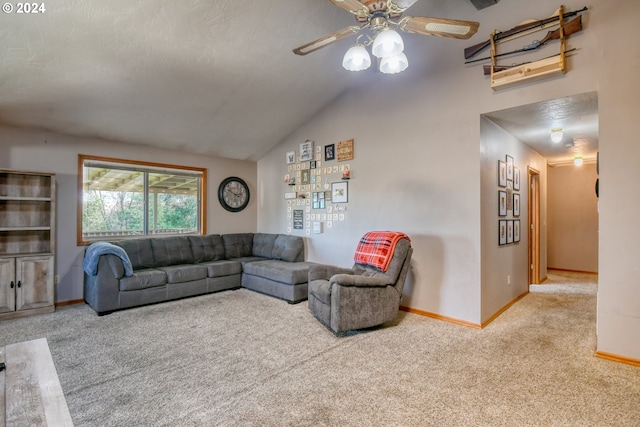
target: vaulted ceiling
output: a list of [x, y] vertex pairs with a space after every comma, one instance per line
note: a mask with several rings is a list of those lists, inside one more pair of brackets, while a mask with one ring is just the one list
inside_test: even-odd
[[[327, 0], [199, 0], [177, 1], [151, 0], [57, 0], [43, 3], [45, 10], [36, 14], [0, 13], [0, 123], [49, 130], [60, 133], [142, 144], [239, 159], [256, 160], [345, 91], [373, 80], [395, 77], [373, 72], [359, 74], [345, 71], [341, 65], [343, 54], [354, 40], [347, 39], [303, 57], [292, 54], [292, 48], [355, 23], [353, 16]], [[495, 4], [495, 0], [418, 0], [406, 13], [472, 21], [477, 9]], [[409, 47], [427, 43], [422, 35], [408, 34], [404, 41]], [[425, 62], [420, 55], [412, 55], [410, 71], [418, 72]], [[475, 38], [470, 41], [455, 41], [461, 50], [474, 42]]]

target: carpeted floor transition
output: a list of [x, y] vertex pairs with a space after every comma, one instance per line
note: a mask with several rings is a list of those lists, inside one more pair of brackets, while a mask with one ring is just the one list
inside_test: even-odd
[[403, 312], [396, 321], [384, 327], [337, 339], [309, 313], [306, 303], [294, 305], [243, 289], [128, 310], [100, 318], [86, 305], [65, 306], [52, 314], [0, 322], [0, 346], [46, 336], [75, 426], [640, 426], [640, 368], [594, 358], [596, 297], [593, 293], [531, 292], [481, 331]]

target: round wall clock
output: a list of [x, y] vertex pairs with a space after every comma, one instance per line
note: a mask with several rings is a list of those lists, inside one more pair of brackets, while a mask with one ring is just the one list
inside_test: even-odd
[[250, 197], [249, 188], [245, 181], [237, 177], [230, 177], [223, 180], [220, 185], [218, 191], [218, 197], [220, 202], [224, 209], [231, 212], [238, 212], [243, 210], [248, 205]]

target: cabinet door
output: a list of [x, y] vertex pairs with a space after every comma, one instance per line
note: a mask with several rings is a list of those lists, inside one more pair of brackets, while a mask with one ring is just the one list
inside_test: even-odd
[[46, 255], [42, 256], [24, 257], [16, 258], [16, 274], [17, 278], [16, 299], [16, 310], [24, 310], [52, 306], [54, 303], [54, 292], [53, 277], [54, 263], [53, 256]]
[[15, 258], [0, 258], [0, 313], [15, 311], [15, 287], [16, 283], [15, 270]]

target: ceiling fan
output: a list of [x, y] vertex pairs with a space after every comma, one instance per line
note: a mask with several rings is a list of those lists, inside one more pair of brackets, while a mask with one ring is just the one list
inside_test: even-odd
[[[403, 12], [418, 1], [416, 0], [328, 0], [333, 4], [346, 10], [353, 14], [358, 24], [350, 26], [324, 36], [318, 39], [293, 49], [294, 53], [298, 55], [306, 55], [333, 43], [361, 32], [367, 28], [374, 35], [361, 34], [352, 48], [348, 50], [343, 61], [343, 65], [347, 70], [356, 71], [367, 68], [370, 64], [370, 59], [365, 47], [373, 44], [372, 54], [381, 59], [380, 67], [381, 71], [393, 73], [404, 70], [408, 64], [406, 57], [402, 51], [404, 47], [401, 37], [390, 26], [396, 27], [405, 32], [418, 34], [467, 39], [477, 32], [479, 22], [415, 16], [402, 16]], [[364, 37], [364, 42], [359, 41]]]

